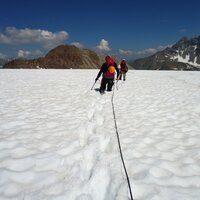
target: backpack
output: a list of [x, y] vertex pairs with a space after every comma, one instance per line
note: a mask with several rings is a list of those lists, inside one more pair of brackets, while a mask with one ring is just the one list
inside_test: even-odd
[[125, 65], [127, 64], [121, 64], [120, 70], [123, 71], [127, 72], [128, 70], [127, 66]]
[[112, 65], [108, 65], [107, 70], [104, 74], [103, 77], [109, 79], [113, 79], [115, 75], [115, 70], [116, 70], [114, 66]]
[[111, 74], [115, 73], [115, 67], [113, 65], [109, 65], [111, 66], [108, 66], [108, 72]]

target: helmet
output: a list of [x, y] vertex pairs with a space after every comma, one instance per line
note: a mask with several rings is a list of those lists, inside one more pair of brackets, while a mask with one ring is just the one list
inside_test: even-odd
[[124, 59], [122, 59], [121, 63], [126, 64], [126, 60]]
[[113, 58], [109, 57], [109, 59], [107, 59], [106, 63], [109, 65], [113, 65], [114, 63], [114, 62]]
[[106, 56], [105, 59], [105, 60], [107, 63], [110, 58], [110, 56]]

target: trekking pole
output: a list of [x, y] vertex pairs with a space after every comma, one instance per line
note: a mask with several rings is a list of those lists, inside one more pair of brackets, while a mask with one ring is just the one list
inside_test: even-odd
[[92, 90], [96, 82], [97, 81], [95, 81], [91, 89]]

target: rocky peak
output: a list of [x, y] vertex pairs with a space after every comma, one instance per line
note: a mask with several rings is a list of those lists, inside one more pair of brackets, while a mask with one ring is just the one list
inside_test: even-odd
[[164, 50], [146, 58], [137, 60], [136, 61], [132, 63], [132, 66], [137, 69], [148, 69], [179, 70], [200, 70], [200, 36], [189, 39], [186, 37], [181, 38], [176, 44], [169, 48], [169, 47]]
[[39, 59], [27, 60], [21, 60], [23, 59], [14, 60], [5, 64], [3, 68], [46, 68], [65, 69], [73, 68], [76, 69], [86, 69], [99, 68], [101, 63], [99, 58], [97, 54], [89, 49], [85, 49], [79, 48], [73, 45], [61, 45], [49, 51], [45, 57], [37, 58]]
[[199, 55], [200, 49], [200, 37], [196, 37], [189, 40], [185, 37], [184, 37], [173, 46], [172, 45], [172, 49], [176, 50], [176, 54], [171, 56], [172, 61], [174, 59], [175, 59], [179, 62], [182, 62], [187, 63], [191, 65], [200, 67], [200, 53]]

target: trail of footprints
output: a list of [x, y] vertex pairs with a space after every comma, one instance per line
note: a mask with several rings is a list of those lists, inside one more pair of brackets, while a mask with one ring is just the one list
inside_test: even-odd
[[[80, 127], [79, 134], [79, 140], [80, 144], [83, 149], [82, 152], [82, 156], [80, 177], [82, 181], [87, 182], [86, 187], [82, 188], [82, 192], [78, 199], [91, 199], [91, 194], [94, 198], [98, 196], [98, 199], [104, 199], [104, 196], [106, 196], [106, 192], [110, 185], [111, 178], [111, 174], [109, 165], [108, 160], [106, 155], [110, 153], [112, 147], [111, 142], [109, 135], [105, 135], [108, 128], [105, 123], [105, 114], [106, 113], [102, 112], [104, 107], [107, 100], [102, 96], [95, 96], [90, 104], [89, 108], [87, 112], [87, 117], [88, 121]], [[88, 190], [90, 194], [86, 194]], [[99, 181], [99, 184], [94, 184]], [[103, 179], [103, 185], [101, 182]]]

